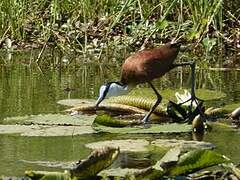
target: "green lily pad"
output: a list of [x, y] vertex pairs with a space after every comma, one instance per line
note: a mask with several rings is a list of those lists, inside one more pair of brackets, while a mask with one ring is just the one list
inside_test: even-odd
[[61, 114], [40, 114], [38, 115], [22, 116], [5, 118], [3, 121], [3, 124], [21, 124], [28, 125], [32, 124], [43, 125], [66, 125], [81, 126], [85, 126], [89, 125], [90, 126], [94, 120], [96, 116], [94, 115], [88, 116], [90, 115], [81, 115], [73, 116]]
[[[93, 129], [99, 132], [117, 133], [130, 134], [151, 134], [170, 133], [184, 133], [191, 132], [192, 130], [192, 125], [186, 124], [187, 123], [182, 124], [176, 123], [168, 123], [160, 124], [142, 125], [130, 127], [125, 127], [119, 128], [109, 127], [97, 124], [98, 123], [93, 123], [92, 128], [93, 126]], [[146, 126], [151, 126], [149, 127], [144, 127]]]
[[34, 126], [20, 125], [0, 125], [0, 134], [19, 134], [33, 130], [38, 129], [40, 128], [38, 126]]
[[118, 140], [102, 141], [90, 143], [85, 145], [87, 147], [91, 149], [98, 149], [105, 146], [108, 146], [116, 148], [120, 147], [121, 152], [126, 151], [136, 152], [147, 151], [147, 148], [146, 148], [149, 144], [150, 143], [146, 140], [142, 139], [128, 139], [124, 140]]
[[0, 125], [0, 134], [19, 134], [22, 136], [72, 136], [77, 135], [88, 134], [97, 133], [90, 127], [92, 126], [54, 126], [30, 125]]
[[162, 159], [157, 162], [153, 167], [155, 169], [164, 171], [164, 174], [170, 176], [175, 176], [185, 174], [193, 173], [199, 170], [212, 166], [227, 162], [230, 160], [218, 152], [217, 152], [210, 150], [202, 149], [192, 150], [185, 152], [182, 148], [178, 147], [174, 147], [176, 148], [171, 149], [164, 155]]
[[138, 125], [142, 123], [138, 120], [122, 120], [103, 114], [105, 115], [100, 115], [95, 118], [94, 123], [105, 126], [112, 127], [124, 127], [138, 124]]
[[23, 136], [72, 136], [79, 135], [88, 134], [97, 133], [90, 127], [92, 126], [51, 126], [45, 127], [47, 126], [42, 126], [42, 128], [37, 130], [32, 130], [28, 132], [24, 132], [20, 134]]
[[[205, 168], [223, 163], [230, 161], [224, 156], [219, 153], [216, 152], [211, 150], [203, 150], [199, 149], [197, 150], [192, 150], [180, 156], [180, 157], [177, 163], [169, 164], [168, 163], [168, 168], [165, 168], [165, 171], [166, 175], [177, 176], [175, 175], [187, 174], [192, 173]], [[157, 166], [162, 163], [157, 162], [154, 168], [158, 168]]]

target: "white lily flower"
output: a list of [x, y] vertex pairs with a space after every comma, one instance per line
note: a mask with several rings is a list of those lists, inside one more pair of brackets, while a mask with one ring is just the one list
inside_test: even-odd
[[[191, 99], [191, 94], [189, 91], [186, 90], [185, 89], [183, 94], [181, 94], [178, 92], [175, 93], [176, 98], [177, 100], [177, 104], [183, 103], [184, 106], [190, 106], [191, 104], [191, 100], [190, 101], [186, 101], [190, 99]], [[196, 100], [192, 102], [192, 106], [195, 108], [197, 107], [197, 103], [195, 102], [198, 100]]]

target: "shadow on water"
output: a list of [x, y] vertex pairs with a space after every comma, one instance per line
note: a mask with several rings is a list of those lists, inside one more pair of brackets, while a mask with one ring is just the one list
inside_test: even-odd
[[[98, 89], [101, 84], [109, 80], [117, 80], [119, 76], [122, 59], [115, 59], [100, 63], [95, 59], [91, 61], [80, 57], [76, 58], [69, 57], [64, 59], [61, 57], [46, 56], [44, 62], [39, 66], [33, 63], [29, 66], [29, 58], [32, 56], [27, 53], [13, 54], [10, 59], [6, 59], [6, 54], [2, 53], [0, 56], [0, 122], [7, 117], [19, 116], [37, 114], [60, 113], [66, 108], [55, 103], [60, 99], [75, 98], [96, 98], [98, 94]], [[63, 162], [75, 161], [84, 158], [89, 154], [90, 150], [84, 147], [85, 143], [101, 140], [112, 139], [117, 135], [89, 135], [70, 137], [24, 137], [13, 135], [0, 135], [0, 174], [9, 175], [22, 175], [25, 169], [40, 169], [47, 170], [47, 168], [34, 164], [23, 163], [22, 160], [33, 161], [65, 161]], [[227, 96], [222, 100], [207, 102], [216, 106], [240, 101], [240, 71], [228, 70], [230, 71], [220, 71], [205, 69], [197, 69], [196, 79], [196, 87], [224, 92]], [[207, 134], [204, 140], [212, 142], [217, 146], [217, 150], [231, 157], [238, 162], [240, 161], [238, 156], [240, 139], [240, 133], [235, 131], [228, 131], [221, 134], [218, 129], [212, 132]], [[189, 70], [179, 68], [172, 71], [162, 78], [154, 81], [159, 89], [171, 88], [172, 89], [180, 89], [189, 88], [191, 79]], [[122, 168], [129, 164], [134, 166], [134, 156], [122, 154], [117, 163], [123, 163]], [[150, 154], [143, 154], [139, 156], [144, 160], [137, 160], [144, 165], [149, 165], [149, 161], [146, 161], [146, 157], [154, 161], [155, 156]], [[191, 139], [191, 135], [172, 138]], [[125, 136], [122, 135], [117, 138], [135, 138], [129, 135]], [[155, 138], [160, 136], [151, 136], [147, 138]], [[98, 63], [92, 63], [93, 61]], [[140, 86], [146, 86], [145, 84]]]

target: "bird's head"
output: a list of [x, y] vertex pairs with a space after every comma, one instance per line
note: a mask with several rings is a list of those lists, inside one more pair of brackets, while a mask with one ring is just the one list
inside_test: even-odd
[[130, 88], [126, 85], [125, 85], [120, 82], [109, 82], [105, 84], [100, 87], [99, 92], [99, 96], [96, 102], [96, 107], [98, 107], [101, 102], [106, 98], [116, 96], [120, 96], [126, 94], [130, 91]]

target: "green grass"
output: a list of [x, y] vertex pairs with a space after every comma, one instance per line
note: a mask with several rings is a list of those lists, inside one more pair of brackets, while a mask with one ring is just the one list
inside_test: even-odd
[[[182, 39], [189, 42], [201, 42], [205, 37], [212, 38], [229, 38], [227, 37], [220, 37], [219, 34], [224, 34], [223, 29], [223, 22], [228, 18], [232, 22], [236, 21], [236, 12], [240, 9], [229, 10], [232, 14], [231, 18], [228, 16], [223, 16], [223, 0], [201, 0], [197, 1], [191, 0], [163, 0], [165, 1], [149, 0], [145, 1], [141, 0], [70, 0], [67, 1], [63, 0], [38, 0], [34, 1], [30, 0], [1, 0], [0, 5], [0, 48], [4, 43], [5, 38], [8, 37], [19, 47], [24, 46], [21, 44], [34, 44], [41, 48], [45, 45], [59, 48], [64, 52], [70, 51], [81, 52], [85, 53], [88, 49], [101, 48], [108, 46], [120, 47], [123, 46], [136, 47], [147, 46], [154, 43], [162, 43], [167, 42], [173, 39], [175, 40]], [[229, 2], [226, 7], [232, 7]]]

